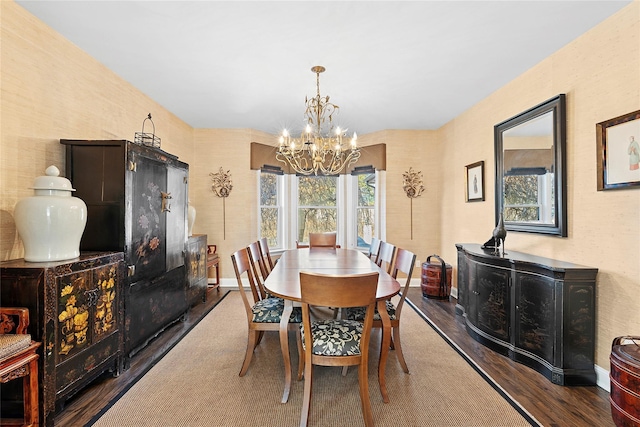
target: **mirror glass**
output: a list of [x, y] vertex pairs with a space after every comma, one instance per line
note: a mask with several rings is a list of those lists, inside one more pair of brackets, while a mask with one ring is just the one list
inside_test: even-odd
[[531, 232], [566, 236], [566, 185], [564, 175], [565, 132], [565, 104], [564, 95], [560, 95], [495, 126], [496, 182], [496, 223], [503, 212], [506, 230]]

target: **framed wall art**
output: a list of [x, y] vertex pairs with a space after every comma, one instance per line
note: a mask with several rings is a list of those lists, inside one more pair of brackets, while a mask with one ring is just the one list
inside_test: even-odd
[[597, 144], [597, 191], [635, 187], [640, 187], [640, 110], [617, 117], [596, 124]]
[[485, 201], [484, 176], [484, 161], [480, 161], [475, 163], [465, 166], [466, 174], [466, 202]]

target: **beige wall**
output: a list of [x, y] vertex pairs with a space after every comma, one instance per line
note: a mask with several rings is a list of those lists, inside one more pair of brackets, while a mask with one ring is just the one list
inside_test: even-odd
[[[568, 94], [568, 167], [569, 237], [559, 238], [514, 232], [507, 235], [506, 248], [598, 267], [597, 365], [607, 368], [610, 342], [614, 336], [640, 333], [640, 267], [640, 189], [596, 192], [595, 123], [638, 109], [640, 105], [640, 5], [637, 1], [436, 131], [388, 130], [360, 136], [362, 145], [387, 143], [386, 204], [386, 239], [415, 252], [421, 261], [435, 252], [455, 266], [455, 242], [485, 242], [494, 227], [493, 125], [560, 93]], [[190, 164], [190, 200], [198, 212], [193, 232], [207, 234], [210, 242], [218, 244], [224, 278], [233, 278], [229, 254], [257, 238], [257, 172], [249, 170], [250, 142], [274, 143], [273, 136], [247, 129], [193, 129], [11, 1], [1, 1], [1, 17], [0, 190], [0, 259], [19, 258], [23, 253], [12, 216], [16, 201], [33, 193], [28, 187], [52, 163], [64, 170], [64, 152], [58, 138], [130, 139], [138, 132], [147, 113], [152, 112], [162, 148]], [[486, 202], [465, 203], [465, 165], [485, 160]], [[424, 194], [411, 202], [402, 191], [402, 173], [412, 168], [423, 173]], [[210, 174], [221, 168], [231, 173], [234, 189], [224, 203], [212, 193]], [[411, 236], [411, 208], [413, 208], [413, 240]]]
[[[440, 129], [439, 138], [443, 146], [444, 186], [441, 220], [441, 251], [447, 260], [455, 260], [455, 242], [483, 242], [489, 238], [494, 225], [494, 195], [493, 126], [560, 93], [567, 93], [567, 127], [568, 238], [561, 238], [512, 232], [507, 235], [505, 248], [599, 268], [597, 287], [597, 364], [607, 370], [611, 342], [614, 337], [627, 334], [640, 335], [640, 188], [600, 192], [596, 191], [596, 123], [640, 109], [640, 2], [635, 2], [514, 80]], [[465, 203], [462, 191], [449, 191], [464, 188], [463, 166], [481, 160], [486, 162], [487, 200], [482, 203]]]
[[[190, 164], [190, 191], [191, 203], [196, 209], [196, 219], [193, 231], [198, 234], [207, 234], [209, 244], [217, 244], [217, 252], [221, 258], [221, 275], [226, 278], [235, 278], [230, 256], [233, 252], [246, 246], [251, 242], [257, 240], [257, 204], [258, 200], [257, 191], [258, 171], [250, 170], [250, 142], [270, 144], [276, 137], [264, 133], [247, 129], [196, 129], [194, 139], [194, 148], [197, 153]], [[229, 196], [224, 199], [217, 196], [212, 190], [212, 180], [210, 174], [219, 172], [220, 168], [225, 172], [230, 171], [233, 187]]]
[[86, 139], [133, 139], [135, 132], [141, 131], [143, 120], [151, 113], [164, 150], [176, 155], [188, 163], [192, 155], [193, 129], [95, 60], [12, 1], [0, 1], [1, 38], [0, 171], [0, 260], [23, 257], [22, 243], [16, 233], [13, 210], [17, 201], [33, 194], [31, 187], [35, 178], [44, 174], [44, 170], [51, 164], [58, 166], [64, 175], [64, 148], [59, 142], [59, 138]]
[[[441, 161], [443, 146], [439, 143], [437, 131], [397, 130], [387, 130], [357, 137], [362, 146], [385, 143], [387, 156], [386, 165], [386, 240], [415, 253], [419, 262], [432, 254], [440, 252], [440, 236], [442, 177], [443, 165]], [[407, 196], [403, 189], [403, 174], [411, 169], [421, 173], [425, 190], [421, 196], [412, 199]], [[419, 278], [419, 264], [413, 278]], [[455, 259], [445, 260], [451, 263]]]

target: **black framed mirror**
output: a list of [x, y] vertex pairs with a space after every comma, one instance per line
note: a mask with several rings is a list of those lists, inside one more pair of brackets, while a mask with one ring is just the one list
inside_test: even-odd
[[503, 212], [505, 228], [509, 230], [562, 236], [567, 237], [566, 168], [566, 103], [564, 94], [561, 94], [494, 126], [495, 159], [495, 213], [496, 223]]

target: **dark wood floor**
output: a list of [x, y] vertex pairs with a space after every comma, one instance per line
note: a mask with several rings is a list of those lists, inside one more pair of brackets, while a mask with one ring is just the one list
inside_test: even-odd
[[228, 292], [223, 289], [208, 292], [207, 301], [203, 304], [198, 304], [190, 310], [184, 321], [178, 321], [164, 331], [131, 359], [130, 368], [117, 377], [107, 373], [97, 379], [71, 399], [67, 401], [62, 411], [55, 416], [55, 426], [66, 427], [78, 427], [90, 425], [116, 400], [122, 395], [188, 333], [221, 299]]
[[608, 392], [596, 386], [590, 387], [569, 387], [556, 385], [534, 370], [516, 362], [487, 348], [470, 337], [466, 331], [463, 318], [455, 315], [455, 300], [448, 301], [423, 298], [420, 288], [411, 288], [407, 296], [415, 306], [427, 316], [431, 322], [435, 325], [489, 376], [494, 379], [503, 390], [514, 399], [541, 424], [548, 427], [560, 427], [579, 426], [590, 427], [597, 426], [602, 427], [615, 426], [611, 417]]
[[[506, 392], [522, 405], [528, 412], [544, 426], [552, 427], [587, 426], [614, 426], [611, 416], [607, 392], [597, 387], [566, 387], [554, 385], [539, 373], [492, 351], [473, 340], [467, 333], [460, 317], [455, 315], [455, 301], [423, 299], [419, 288], [412, 288], [407, 297], [445, 334]], [[80, 426], [91, 425], [92, 421], [104, 411], [168, 351], [205, 315], [215, 306], [225, 291], [210, 292], [206, 303], [198, 305], [192, 309], [184, 322], [178, 322], [159, 336], [133, 358], [129, 369], [116, 378], [109, 375], [101, 377], [67, 403], [64, 408], [55, 418], [55, 426]]]

